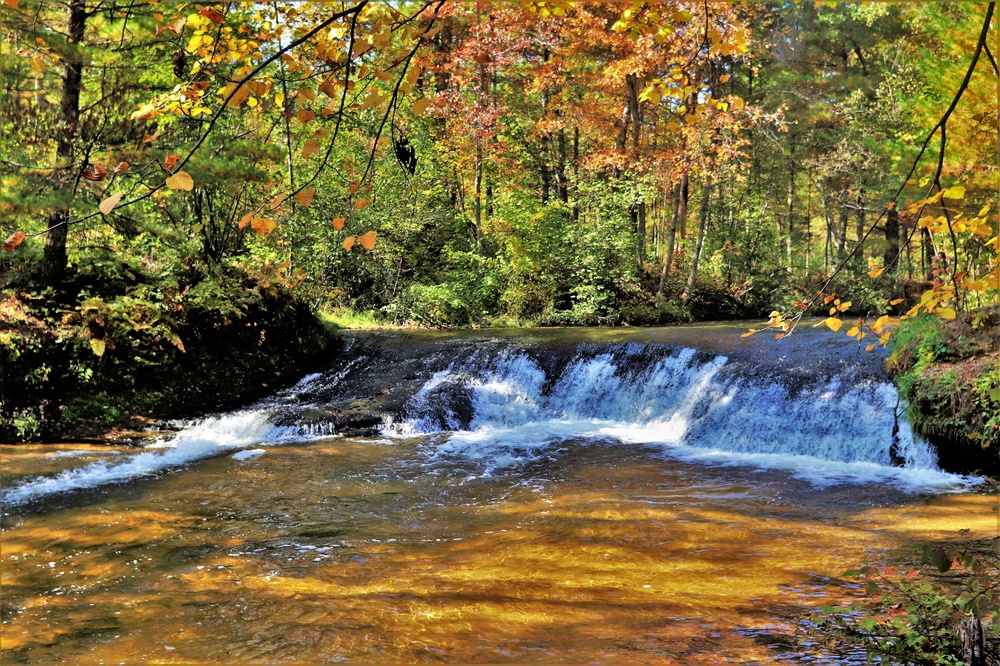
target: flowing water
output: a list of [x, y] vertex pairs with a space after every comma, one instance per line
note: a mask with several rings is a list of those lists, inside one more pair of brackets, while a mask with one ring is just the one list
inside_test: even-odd
[[785, 341], [738, 337], [739, 327], [703, 326], [650, 330], [437, 333], [351, 336], [331, 366], [257, 406], [189, 423], [176, 434], [142, 449], [72, 445], [4, 447], [0, 658], [7, 661], [126, 662], [396, 662], [400, 661], [618, 663], [861, 663], [864, 655], [822, 647], [799, 632], [807, 613], [826, 603], [857, 599], [858, 591], [838, 575], [860, 563], [905, 564], [919, 540], [995, 533], [994, 499], [970, 491], [977, 479], [942, 472], [929, 446], [912, 435], [877, 356], [805, 329]]

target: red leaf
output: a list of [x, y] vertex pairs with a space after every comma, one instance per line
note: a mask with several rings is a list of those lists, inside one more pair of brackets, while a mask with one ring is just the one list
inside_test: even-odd
[[106, 179], [107, 172], [106, 168], [99, 164], [95, 164], [87, 167], [82, 173], [83, 177], [91, 181], [100, 182]]
[[213, 9], [207, 8], [197, 11], [198, 14], [207, 18], [217, 24], [222, 24], [225, 20], [225, 16], [220, 11]]

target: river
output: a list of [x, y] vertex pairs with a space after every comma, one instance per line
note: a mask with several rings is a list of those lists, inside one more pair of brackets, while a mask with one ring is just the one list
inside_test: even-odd
[[940, 471], [928, 446], [911, 434], [877, 357], [830, 335], [804, 329], [787, 340], [740, 338], [738, 325], [662, 329], [353, 334], [328, 367], [256, 406], [184, 424], [180, 432], [141, 449], [68, 444], [2, 447], [3, 525], [0, 566], [3, 661], [93, 663], [291, 662], [668, 663], [863, 663], [864, 654], [824, 647], [801, 632], [810, 613], [823, 605], [860, 599], [860, 590], [839, 575], [861, 563], [908, 565], [918, 542], [953, 537], [959, 528], [987, 537], [996, 531], [995, 499], [974, 492], [976, 479]]

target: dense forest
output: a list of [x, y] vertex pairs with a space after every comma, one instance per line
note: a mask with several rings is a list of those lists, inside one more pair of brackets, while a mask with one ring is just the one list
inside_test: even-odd
[[[803, 314], [829, 316], [829, 327], [883, 346], [896, 319], [926, 313], [974, 328], [991, 321], [998, 293], [996, 60], [989, 40], [994, 4], [683, 1], [622, 2], [230, 3], [4, 0], [0, 12], [5, 39], [0, 46], [0, 227], [6, 240], [0, 258], [5, 366], [4, 437], [33, 438], [83, 420], [112, 424], [143, 389], [181, 412], [234, 384], [265, 385], [323, 346], [323, 328], [312, 315], [390, 325], [458, 326], [659, 324], [708, 319], [768, 318], [780, 336]], [[972, 406], [1000, 405], [1000, 374], [993, 363], [973, 393]], [[98, 398], [67, 406], [61, 395], [96, 393]], [[995, 431], [997, 417], [980, 408], [980, 425]], [[171, 387], [178, 367], [186, 369], [184, 390]]]

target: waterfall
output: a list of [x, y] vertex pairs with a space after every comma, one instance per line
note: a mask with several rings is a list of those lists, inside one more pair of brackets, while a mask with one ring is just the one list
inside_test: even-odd
[[341, 356], [325, 372], [309, 375], [294, 386], [248, 408], [191, 422], [135, 454], [119, 455], [50, 475], [30, 479], [3, 491], [3, 505], [13, 506], [61, 492], [82, 490], [157, 474], [211, 457], [228, 454], [243, 462], [267, 451], [258, 447], [344, 435], [345, 423], [362, 424], [357, 434], [378, 435], [394, 440], [417, 437], [427, 462], [477, 466], [483, 475], [514, 467], [543, 455], [554, 444], [597, 442], [645, 447], [667, 458], [699, 464], [742, 465], [748, 469], [781, 469], [813, 483], [890, 483], [916, 490], [948, 490], [971, 486], [978, 479], [945, 473], [938, 468], [934, 450], [910, 430], [895, 390], [876, 357], [858, 357], [820, 348], [808, 338], [797, 347], [738, 346], [723, 352], [655, 341], [530, 343], [508, 335], [481, 340], [435, 340], [430, 348], [376, 338]]

